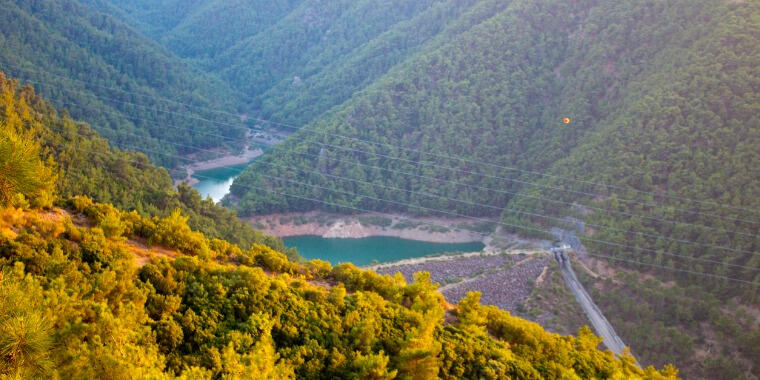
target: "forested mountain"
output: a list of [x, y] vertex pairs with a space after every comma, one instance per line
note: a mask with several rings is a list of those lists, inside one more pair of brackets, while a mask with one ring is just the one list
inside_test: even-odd
[[[719, 301], [708, 305], [668, 296], [681, 311], [692, 310], [699, 319], [659, 318], [657, 314], [625, 314], [614, 310], [637, 335], [651, 323], [682, 332], [696, 343], [676, 354], [690, 376], [715, 378], [718, 368], [734, 368], [745, 376], [758, 376], [752, 350], [726, 347], [710, 366], [698, 359], [706, 346], [730, 346], [740, 338], [744, 348], [756, 345], [756, 337], [746, 341], [743, 329], [721, 329], [726, 319], [713, 311], [735, 302], [755, 310], [759, 301], [756, 285], [686, 273], [704, 273], [758, 283], [758, 211], [760, 207], [760, 118], [760, 71], [760, 1], [592, 1], [581, 4], [546, 0], [518, 0], [440, 45], [429, 44], [347, 101], [323, 114], [240, 176], [233, 186], [231, 204], [243, 213], [323, 209], [352, 212], [341, 205], [364, 209], [419, 214], [470, 215], [495, 218], [512, 227], [505, 230], [548, 237], [547, 230], [568, 215], [588, 222], [584, 239], [591, 253], [614, 257], [606, 261], [677, 281], [673, 293], [697, 296], [706, 292]], [[683, 335], [655, 334], [653, 329], [632, 348], [647, 362], [660, 362], [667, 347], [681, 347]], [[727, 335], [717, 342], [698, 323], [705, 323]], [[663, 296], [646, 293], [636, 299], [656, 305]], [[677, 269], [658, 271], [648, 264]], [[608, 307], [623, 307], [620, 302], [608, 302]]]
[[[395, 0], [391, 1], [245, 0], [83, 0], [49, 1], [7, 1], [0, 12], [0, 69], [37, 81], [39, 90], [118, 144], [135, 145], [170, 168], [178, 159], [152, 152], [187, 153], [243, 140], [237, 112], [248, 117], [249, 126], [270, 120], [289, 131], [304, 127], [251, 166], [235, 182], [226, 204], [245, 214], [322, 209], [343, 212], [359, 209], [415, 214], [466, 215], [501, 221], [505, 231], [550, 238], [548, 229], [586, 223], [581, 233], [590, 253], [610, 266], [642, 275], [654, 283], [626, 277], [611, 283], [587, 282], [610, 293], [597, 295], [641, 361], [661, 365], [672, 359], [683, 366], [686, 376], [720, 378], [721, 372], [760, 377], [756, 363], [758, 294], [760, 255], [760, 148], [760, 0], [583, 1], [539, 0]], [[79, 179], [71, 182], [72, 194], [89, 193], [98, 200], [167, 217], [157, 200], [146, 202], [168, 186], [166, 173], [147, 169], [136, 193], [123, 193]], [[209, 221], [195, 223], [191, 212], [190, 226], [233, 240], [232, 221], [215, 234]], [[192, 192], [180, 187], [180, 203], [204, 204]], [[745, 307], [749, 317], [734, 325], [728, 315]], [[155, 95], [191, 105], [187, 106], [156, 99]], [[105, 175], [95, 171], [81, 177]]]
[[261, 33], [297, 7], [304, 0], [263, 1], [259, 0], [213, 1], [160, 1], [82, 0], [105, 12], [111, 13], [159, 41], [180, 56], [205, 61], [212, 60], [217, 56], [241, 41]]
[[172, 181], [167, 170], [154, 166], [145, 155], [113, 148], [85, 123], [75, 121], [64, 111], [59, 112], [50, 104], [34, 93], [31, 87], [20, 87], [17, 82], [7, 79], [0, 71], [0, 125], [3, 131], [13, 131], [23, 139], [34, 139], [41, 147], [41, 156], [45, 161], [56, 162], [51, 167], [54, 172], [56, 194], [65, 198], [85, 194], [97, 201], [110, 203], [122, 209], [133, 210], [144, 217], [167, 216], [177, 208], [189, 217], [189, 226], [213, 238], [221, 238], [246, 247], [254, 243], [265, 244], [282, 252], [286, 252], [281, 240], [261, 233], [237, 218], [235, 213], [213, 203], [210, 199], [203, 200], [198, 192], [186, 186], [181, 186], [176, 190], [172, 188]]
[[99, 8], [113, 14], [149, 34], [179, 55], [200, 63], [209, 71], [216, 73], [253, 100], [248, 109], [252, 114], [281, 123], [292, 123], [299, 126], [311, 120], [370, 84], [426, 44], [442, 43], [446, 37], [459, 33], [504, 7], [506, 3], [498, 1], [402, 0], [383, 2], [369, 1], [277, 1], [139, 2], [111, 0], [88, 0]]
[[[675, 367], [639, 369], [630, 353], [616, 356], [596, 349], [600, 340], [584, 327], [576, 337], [554, 334], [497, 308], [479, 305], [479, 294], [471, 293], [457, 306], [447, 304], [425, 272], [409, 284], [400, 276], [380, 275], [345, 264], [334, 267], [318, 259], [301, 265], [262, 244], [242, 246], [192, 230], [181, 207], [165, 217], [142, 215], [75, 193], [85, 192], [126, 205], [144, 202], [159, 213], [177, 206], [165, 170], [152, 167], [144, 155], [113, 150], [87, 126], [54, 109], [30, 90], [0, 76], [0, 303], [0, 378], [130, 379], [134, 378], [231, 379], [254, 378], [273, 379], [306, 378], [416, 379], [593, 378], [676, 379]], [[167, 205], [152, 197], [163, 190]], [[103, 189], [94, 188], [93, 181], [109, 184]]]
[[[53, 1], [49, 0], [15, 1], [3, 0], [0, 9], [0, 70], [33, 85], [57, 106], [68, 110], [73, 116], [89, 122], [113, 143], [137, 147], [165, 166], [174, 166], [180, 161], [165, 154], [190, 153], [196, 151], [157, 140], [162, 139], [190, 146], [215, 147], [230, 145], [230, 140], [221, 136], [242, 140], [243, 129], [230, 127], [226, 124], [241, 124], [239, 118], [232, 116], [245, 101], [222, 81], [183, 62], [171, 52], [117, 19], [76, 0]], [[233, 114], [219, 114], [219, 110]]]

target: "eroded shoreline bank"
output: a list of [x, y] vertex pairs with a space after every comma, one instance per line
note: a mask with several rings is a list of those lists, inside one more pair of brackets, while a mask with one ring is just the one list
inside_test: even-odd
[[312, 235], [327, 238], [364, 238], [376, 236], [391, 237], [437, 243], [455, 243], [482, 242], [485, 246], [482, 252], [489, 253], [496, 253], [522, 246], [543, 247], [548, 245], [547, 241], [523, 238], [517, 235], [503, 232], [500, 228], [495, 228], [495, 223], [480, 222], [465, 218], [413, 217], [399, 214], [371, 213], [348, 215], [334, 214], [317, 211], [293, 213], [281, 213], [262, 215], [245, 218], [253, 227], [271, 235], [279, 237], [288, 237], [304, 235]]
[[479, 227], [464, 219], [412, 218], [400, 215], [392, 214], [373, 213], [350, 215], [331, 214], [319, 212], [307, 212], [305, 213], [282, 213], [256, 216], [247, 218], [248, 222], [253, 226], [269, 234], [280, 237], [286, 237], [302, 235], [314, 235], [326, 238], [362, 238], [376, 236], [381, 236], [440, 243], [484, 242], [491, 230], [475, 230]]

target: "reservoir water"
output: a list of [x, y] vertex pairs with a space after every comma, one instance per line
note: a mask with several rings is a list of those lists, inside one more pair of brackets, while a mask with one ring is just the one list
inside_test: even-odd
[[199, 191], [204, 199], [209, 196], [217, 203], [229, 192], [233, 180], [251, 163], [224, 167], [203, 171], [199, 171], [193, 174], [193, 177], [201, 181], [192, 187]]
[[[297, 248], [300, 255], [307, 259], [319, 259], [327, 261], [334, 265], [343, 262], [351, 262], [359, 266], [371, 264], [375, 260], [380, 263], [441, 253], [470, 252], [479, 251], [484, 248], [484, 244], [480, 242], [458, 243], [437, 243], [389, 237], [375, 237], [348, 239], [342, 238], [323, 238], [319, 236], [306, 235], [283, 238], [286, 246]], [[196, 172], [193, 176], [200, 181], [193, 187], [200, 192], [204, 199], [209, 196], [216, 202], [220, 201], [228, 192], [233, 181], [250, 163]]]
[[380, 263], [441, 253], [468, 252], [481, 251], [485, 245], [481, 242], [457, 243], [436, 243], [390, 237], [344, 238], [324, 238], [320, 236], [304, 235], [282, 238], [287, 247], [296, 247], [300, 255], [307, 259], [319, 259], [327, 261], [334, 265], [343, 262], [351, 262], [359, 266], [371, 264], [375, 260]]

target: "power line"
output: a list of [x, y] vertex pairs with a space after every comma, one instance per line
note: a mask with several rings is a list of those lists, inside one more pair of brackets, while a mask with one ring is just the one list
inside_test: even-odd
[[[563, 179], [575, 182], [583, 182], [600, 186], [630, 190], [655, 196], [663, 196], [652, 192], [647, 192], [635, 189], [629, 189], [617, 186], [579, 180], [536, 172], [458, 157], [442, 155], [409, 148], [365, 140], [333, 133], [311, 131], [307, 128], [299, 128], [292, 125], [255, 118], [250, 119], [275, 125], [317, 134], [331, 135], [347, 139], [351, 139], [374, 145], [385, 146], [419, 153], [464, 161], [482, 165], [496, 166], [504, 169], [525, 172]], [[373, 155], [378, 155], [386, 158], [400, 160], [414, 163], [418, 165], [432, 165], [439, 168], [477, 175], [544, 188], [573, 193], [592, 197], [605, 196], [602, 194], [592, 193], [538, 184], [531, 182], [480, 173], [471, 172], [462, 169], [418, 161], [399, 158], [366, 151], [310, 141], [316, 144]], [[63, 88], [61, 89], [65, 91], [81, 93], [85, 95], [100, 99], [107, 100], [164, 113], [185, 117], [192, 119], [230, 127], [248, 129], [242, 126], [201, 118], [189, 116], [183, 113], [162, 110], [142, 105], [110, 98], [98, 96], [87, 92]], [[758, 222], [734, 218], [675, 207], [671, 207], [681, 212], [758, 225]], [[760, 212], [750, 208], [733, 206], [712, 202], [700, 201], [682, 197], [676, 197], [680, 199], [703, 203], [708, 203], [723, 207]], [[637, 204], [649, 207], [661, 206], [656, 203], [649, 203], [628, 199], [618, 198], [617, 201]], [[33, 81], [29, 82], [46, 85], [46, 82]], [[304, 137], [299, 139], [309, 142]], [[175, 102], [181, 105], [185, 103]]]
[[[507, 223], [500, 221], [472, 216], [464, 214], [416, 205], [406, 202], [402, 202], [375, 197], [358, 193], [332, 189], [326, 187], [280, 177], [276, 176], [264, 175], [266, 177], [274, 179], [293, 183], [304, 186], [361, 197], [377, 201], [391, 203], [408, 207], [412, 207], [434, 213], [443, 214], [485, 222], [497, 224], [509, 227], [544, 233], [551, 235], [551, 231]], [[625, 244], [590, 238], [586, 237], [586, 240], [595, 242], [600, 244], [626, 248], [670, 256], [677, 257], [684, 259], [751, 270], [760, 271], [760, 268], [741, 265], [714, 260], [663, 252], [648, 248], [637, 247]], [[189, 161], [191, 159], [167, 153], [162, 153], [168, 156], [172, 156]], [[136, 147], [130, 146], [128, 147], [133, 149]], [[370, 210], [365, 210], [368, 212], [375, 212]], [[252, 187], [240, 185], [242, 187]]]
[[[311, 171], [295, 167], [267, 162], [261, 162], [260, 164], [300, 171], [304, 173], [315, 174], [352, 182], [365, 184], [373, 186], [399, 191], [407, 192], [411, 194], [417, 194], [429, 197], [433, 197], [449, 201], [462, 203], [480, 207], [493, 209], [502, 212], [503, 208], [477, 202], [466, 201], [438, 195], [371, 183], [367, 181], [363, 181], [345, 177]], [[653, 238], [716, 249], [720, 249], [738, 253], [743, 253], [753, 255], [760, 255], [759, 253], [728, 247], [706, 244], [687, 240], [671, 238], [663, 235], [658, 235], [637, 231], [623, 230], [612, 226], [587, 223], [588, 226], [597, 228], [626, 233], [634, 233], [641, 236], [653, 237]], [[520, 210], [508, 210], [521, 214], [559, 221], [567, 222], [561, 218], [550, 216], [538, 213], [532, 213], [520, 208]], [[172, 145], [191, 148], [198, 151], [214, 152], [209, 149], [157, 139]], [[175, 155], [162, 152], [158, 152], [147, 150], [150, 152], [167, 156], [184, 159], [189, 162], [190, 159]], [[135, 136], [137, 135], [127, 132], [120, 133]]]
[[631, 263], [664, 269], [686, 273], [697, 275], [700, 275], [729, 280], [748, 284], [757, 286], [760, 285], [760, 282], [754, 282], [721, 275], [717, 275], [709, 273], [692, 271], [679, 268], [671, 267], [648, 263], [632, 260], [614, 257], [614, 256], [603, 255], [599, 254], [587, 253], [588, 255], [603, 258]]
[[[523, 194], [516, 192], [468, 184], [455, 181], [422, 175], [365, 164], [355, 161], [349, 161], [333, 158], [329, 160], [380, 170], [422, 178], [439, 182], [444, 182], [476, 189], [504, 194], [511, 194], [517, 196], [535, 199], [572, 206], [576, 205], [570, 202]], [[665, 223], [676, 223], [697, 228], [703, 228], [708, 230], [753, 237], [757, 235], [747, 233], [693, 223], [667, 219], [632, 213], [581, 204], [583, 207], [608, 213], [613, 213], [626, 216], [633, 216]], [[199, 134], [227, 139], [233, 141], [231, 137], [204, 132], [196, 132]], [[311, 153], [294, 151], [290, 154], [295, 154], [309, 156], [318, 158], [319, 156]], [[156, 123], [157, 122], [149, 119], [127, 116], [124, 117]], [[161, 124], [162, 127], [184, 130], [187, 130], [181, 127]], [[131, 135], [137, 137], [144, 137], [137, 134], [130, 134], [125, 132], [119, 131], [119, 133]], [[211, 152], [210, 150], [193, 146], [181, 145], [195, 149], [202, 149]], [[166, 140], [151, 137], [152, 139], [165, 142]], [[179, 146], [180, 144], [168, 142], [166, 143]], [[149, 151], [144, 148], [140, 148], [141, 151]], [[116, 114], [116, 112], [106, 112], [109, 113]], [[71, 102], [62, 102], [66, 104]]]
[[[703, 272], [691, 271], [683, 269], [658, 265], [637, 261], [615, 258], [617, 257], [598, 254], [586, 253], [592, 256], [607, 258], [624, 261], [631, 263], [686, 273], [728, 280], [756, 286], [760, 284], [760, 282], [753, 282], [736, 278]], [[244, 186], [251, 189], [261, 190], [272, 193], [306, 200], [325, 204], [330, 206], [350, 209], [350, 210], [368, 213], [375, 213], [375, 211], [358, 207], [339, 204], [323, 200], [291, 194], [260, 186]], [[213, 180], [215, 178], [196, 174], [193, 175], [201, 179]], [[551, 232], [520, 226], [515, 226], [519, 228], [530, 229], [549, 233]], [[96, 152], [90, 152], [108, 157], [110, 156]], [[117, 159], [129, 161], [123, 158], [117, 157]], [[427, 224], [435, 225], [432, 222]], [[447, 228], [448, 226], [439, 225]], [[724, 265], [724, 263], [719, 264]]]
[[[279, 167], [332, 178], [375, 186], [396, 191], [401, 191], [409, 193], [432, 197], [448, 201], [461, 203], [479, 207], [492, 209], [502, 211], [506, 210], [501, 207], [493, 206], [477, 202], [473, 202], [422, 192], [377, 184], [360, 180], [302, 169], [289, 166], [266, 162], [260, 162], [264, 165]], [[589, 223], [585, 223], [586, 226], [613, 231], [625, 233], [633, 233], [642, 236], [651, 237], [664, 240], [715, 249], [720, 249], [734, 252], [760, 256], [760, 253], [727, 247], [707, 244], [687, 240], [672, 238], [662, 235], [650, 234], [645, 232], [625, 230], [611, 226]], [[521, 214], [553, 220], [566, 223], [568, 221], [562, 218], [536, 213], [528, 212], [523, 209], [510, 209], [509, 211]], [[266, 174], [260, 174], [266, 176]]]
[[[661, 268], [662, 269], [672, 270], [697, 275], [702, 275], [715, 278], [719, 278], [752, 285], [760, 285], [760, 283], [739, 279], [731, 277], [718, 275], [702, 272], [691, 271], [678, 268], [661, 266], [642, 262], [620, 259], [626, 261], [638, 264]], [[336, 207], [341, 207], [363, 212], [374, 213], [374, 211], [358, 207], [338, 204], [322, 200], [295, 195], [262, 187], [251, 186], [248, 188], [262, 190], [287, 196], [299, 198], [315, 202], [322, 203]], [[90, 153], [103, 156], [107, 158], [113, 158], [134, 164], [138, 164], [138, 162], [121, 157], [106, 154], [89, 150]], [[551, 232], [529, 227], [521, 226], [500, 222], [493, 222], [495, 223], [513, 227], [537, 231], [547, 233]], [[593, 256], [606, 257], [613, 259], [617, 259], [616, 257], [594, 254], [588, 254]], [[195, 175], [204, 179], [211, 179], [213, 178], [200, 175]], [[480, 218], [462, 216], [471, 219], [482, 219]], [[721, 265], [726, 265], [726, 263], [718, 263]]]
[[[371, 199], [377, 201], [386, 202], [404, 206], [418, 208], [422, 210], [464, 218], [469, 218], [480, 221], [494, 223], [509, 227], [520, 228], [551, 234], [550, 231], [506, 223], [500, 221], [471, 216], [469, 215], [416, 205], [405, 202], [400, 202], [352, 192], [344, 191], [288, 179], [276, 176], [272, 176], [263, 174], [265, 177], [289, 182], [304, 186], [315, 188]], [[663, 252], [659, 252], [653, 249], [644, 248], [632, 246], [625, 244], [610, 242], [598, 239], [586, 238], [587, 240], [596, 242], [602, 244], [615, 246], [625, 248], [636, 249], [658, 254], [662, 254], [692, 260], [715, 264], [726, 265], [746, 269], [760, 271], [759, 267], [751, 267], [735, 264], [726, 263], [719, 261]]]
[[[462, 203], [480, 207], [493, 209], [503, 211], [502, 207], [497, 207], [481, 203], [466, 201], [438, 195], [371, 183], [366, 181], [357, 180], [345, 177], [316, 172], [289, 166], [266, 162], [262, 162], [261, 164], [294, 170], [338, 179], [380, 187], [397, 191], [403, 191], [412, 194], [417, 194], [429, 197], [433, 197], [449, 201]], [[634, 233], [638, 235], [704, 247], [754, 255], [760, 255], [759, 253], [728, 247], [706, 244], [687, 240], [671, 238], [663, 235], [648, 234], [644, 232], [624, 230], [606, 225], [602, 225], [587, 223], [588, 226], [620, 232], [627, 233]], [[546, 215], [538, 213], [533, 213], [522, 210], [509, 210], [518, 213], [563, 222], [567, 222], [561, 218]], [[199, 147], [166, 141], [158, 139], [169, 144], [179, 146], [192, 148], [197, 151], [203, 151], [212, 152], [211, 150]], [[158, 152], [147, 150], [154, 153], [190, 161], [191, 159], [163, 152]], [[127, 132], [120, 133], [135, 136], [137, 135]], [[129, 147], [133, 149], [137, 148], [133, 146]], [[356, 195], [351, 192], [350, 195]]]
[[[379, 153], [370, 152], [365, 150], [350, 148], [303, 139], [303, 141], [310, 143], [339, 149], [359, 153], [367, 154], [375, 156], [412, 163], [419, 165], [428, 165], [446, 170], [457, 171], [461, 173], [480, 175], [480, 176], [528, 185], [553, 190], [583, 195], [590, 197], [601, 197], [601, 194], [563, 188], [547, 185], [542, 185], [527, 181], [481, 173], [477, 173], [453, 167], [431, 163], [424, 163], [420, 161], [395, 157]], [[675, 210], [682, 212], [736, 222], [740, 222], [757, 225], [759, 222], [740, 219], [714, 214], [700, 212], [676, 207], [671, 207]], [[628, 203], [636, 204], [648, 207], [653, 207], [664, 206], [654, 203], [650, 203], [620, 198], [616, 198], [616, 200]], [[296, 139], [291, 134], [290, 139]]]
[[[517, 197], [521, 197], [534, 199], [571, 206], [575, 206], [579, 205], [570, 202], [530, 195], [506, 190], [494, 189], [477, 185], [473, 185], [456, 181], [427, 176], [403, 171], [395, 170], [382, 167], [365, 164], [355, 161], [349, 161], [333, 158], [329, 158], [329, 160], [379, 170], [431, 180], [443, 183], [450, 183], [459, 186], [463, 186], [471, 188], [505, 194], [511, 194]], [[736, 234], [755, 238], [758, 235], [714, 227], [675, 220], [666, 219], [644, 215], [580, 204], [582, 206], [593, 210], [597, 210], [604, 213], [612, 213], [625, 216], [634, 217], [638, 217], [665, 223], [681, 224], [687, 226], [698, 228], [703, 228], [708, 230]], [[303, 152], [291, 152], [294, 154], [319, 158], [319, 155]], [[259, 161], [252, 165], [265, 164]]]
[[[501, 165], [456, 156], [427, 152], [415, 149], [399, 147], [399, 148], [424, 154], [450, 159], [498, 168], [566, 180], [628, 191], [629, 190], [642, 194], [652, 195], [658, 197], [665, 197], [698, 203], [728, 208], [736, 210], [760, 212], [760, 210], [737, 206], [722, 204], [718, 202], [710, 201], [698, 200], [671, 194], [659, 194], [652, 192], [631, 188], [566, 177]], [[216, 110], [206, 107], [199, 107], [157, 96], [139, 94], [135, 92], [106, 86], [94, 85], [95, 86], [111, 90], [150, 98], [188, 107], [200, 108], [208, 111], [231, 116], [239, 117], [239, 115], [223, 111]], [[269, 120], [252, 117], [251, 120], [296, 130], [303, 130], [310, 131], [309, 127], [298, 127], [291, 124], [275, 122]], [[388, 144], [384, 144], [347, 136], [333, 134], [331, 135], [372, 144], [389, 146]], [[43, 72], [9, 64], [5, 66], [15, 67], [20, 70], [30, 72], [35, 72], [39, 74]], [[89, 84], [87, 82], [50, 73], [44, 73], [72, 81], [76, 81], [85, 84]], [[370, 57], [371, 58], [386, 54], [380, 54]]]

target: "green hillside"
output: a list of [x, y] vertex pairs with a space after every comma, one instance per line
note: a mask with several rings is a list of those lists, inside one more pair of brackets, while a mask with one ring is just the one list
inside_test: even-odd
[[[758, 149], [757, 85], [760, 80], [755, 62], [760, 52], [757, 25], [759, 3], [725, 4], [717, 1], [621, 4], [605, 2], [583, 7], [547, 1], [517, 1], [502, 12], [452, 39], [449, 43], [415, 56], [363, 91], [327, 113], [245, 171], [233, 186], [234, 206], [244, 214], [329, 208], [339, 212], [346, 209], [300, 198], [282, 197], [280, 192], [373, 210], [424, 214], [436, 210], [496, 218], [506, 206], [505, 222], [546, 227], [556, 223], [556, 217], [579, 214], [568, 206], [572, 201], [591, 208], [585, 221], [614, 229], [595, 228], [598, 238], [678, 252], [687, 247], [673, 240], [694, 240], [698, 245], [731, 246], [733, 251], [750, 252], [759, 248], [756, 232], [760, 185], [754, 169], [760, 159]], [[746, 255], [718, 255], [718, 251], [698, 249], [693, 253], [748, 266], [757, 265], [757, 259]], [[634, 239], [628, 230], [635, 228], [637, 235], [665, 233], [671, 240]], [[676, 224], [652, 225], [653, 218], [680, 221]], [[728, 272], [750, 281], [748, 273]], [[571, 124], [562, 124], [562, 116], [571, 116]], [[595, 250], [610, 251], [609, 247], [592, 246]], [[688, 20], [710, 20], [696, 25]], [[630, 218], [644, 213], [649, 219]], [[564, 21], [552, 23], [560, 13]]]
[[[288, 260], [286, 256], [262, 244], [242, 246], [208, 236], [191, 228], [180, 207], [164, 217], [129, 212], [83, 195], [70, 196], [80, 185], [91, 190], [90, 181], [108, 182], [111, 186], [95, 195], [112, 198], [118, 203], [143, 202], [160, 207], [150, 194], [161, 187], [171, 198], [166, 171], [152, 167], [143, 155], [115, 151], [86, 126], [62, 115], [27, 88], [0, 76], [0, 324], [0, 378], [130, 379], [135, 378], [231, 379], [256, 378], [360, 379], [560, 378], [676, 379], [675, 367], [640, 369], [628, 353], [617, 358], [610, 352], [597, 350], [600, 340], [584, 327], [576, 337], [549, 333], [536, 324], [515, 317], [492, 306], [479, 305], [479, 293], [472, 293], [457, 306], [447, 304], [426, 272], [418, 274], [414, 282], [407, 284], [402, 276], [383, 276], [345, 264], [334, 267], [317, 260], [302, 264]], [[90, 160], [94, 165], [81, 169], [77, 160]], [[101, 153], [105, 160], [100, 162], [90, 153]]]
[[[571, 98], [561, 104], [557, 69], [563, 61], [570, 35], [591, 12], [568, 4], [539, 1], [515, 1], [491, 18], [473, 20], [477, 23], [440, 46], [434, 45], [418, 53], [343, 104], [330, 110], [305, 128], [319, 133], [302, 132], [241, 175], [231, 190], [241, 201], [235, 206], [244, 213], [269, 212], [288, 209], [307, 209], [325, 206], [276, 196], [263, 192], [246, 192], [246, 186], [259, 186], [270, 175], [292, 178], [296, 173], [303, 181], [331, 188], [430, 207], [477, 215], [497, 215], [510, 200], [509, 195], [482, 190], [489, 187], [511, 192], [520, 188], [520, 183], [504, 181], [494, 177], [514, 178], [519, 172], [441, 158], [452, 155], [493, 164], [526, 169], [540, 169], [566, 154], [592, 128], [580, 116], [571, 130], [560, 123], [563, 108], [568, 112], [585, 104], [582, 98]], [[292, 194], [331, 200], [374, 210], [424, 213], [421, 209], [278, 181], [270, 184], [280, 185]], [[333, 179], [322, 174], [345, 176], [370, 183], [389, 184], [415, 193]], [[441, 197], [474, 201], [496, 207], [491, 209], [445, 200]], [[436, 181], [430, 177], [454, 179], [471, 187]], [[296, 167], [308, 172], [293, 172], [267, 163]], [[338, 134], [370, 141], [375, 144], [337, 137], [325, 133]], [[555, 22], [558, 14], [564, 14], [563, 22]], [[373, 166], [357, 166], [356, 161]]]
[[56, 178], [54, 186], [58, 195], [65, 198], [80, 195], [86, 195], [100, 202], [106, 202], [125, 210], [134, 210], [144, 217], [167, 216], [175, 209], [179, 209], [189, 217], [189, 225], [211, 237], [224, 239], [242, 246], [249, 246], [255, 243], [265, 244], [285, 253], [281, 240], [263, 234], [237, 218], [236, 213], [215, 204], [210, 200], [203, 200], [198, 192], [186, 186], [181, 186], [176, 190], [172, 188], [172, 181], [167, 170], [154, 166], [145, 155], [113, 148], [85, 123], [75, 121], [66, 112], [58, 111], [50, 104], [34, 93], [30, 87], [20, 87], [17, 82], [7, 79], [0, 71], [0, 125], [3, 131], [13, 131], [21, 137], [32, 138], [41, 145], [41, 155], [45, 161], [56, 162], [52, 167]]
[[[122, 145], [138, 146], [146, 152], [191, 153], [195, 151], [157, 140], [161, 139], [202, 147], [215, 147], [234, 144], [220, 135], [240, 140], [243, 133], [240, 128], [232, 128], [225, 124], [241, 124], [238, 118], [213, 111], [218, 110], [233, 113], [244, 100], [222, 81], [183, 62], [171, 52], [117, 19], [76, 0], [54, 1], [47, 0], [17, 1], [5, 0], [0, 8], [0, 70], [33, 85], [57, 106], [68, 110], [73, 116], [87, 121], [112, 142]], [[153, 159], [167, 166], [175, 166], [179, 161], [167, 156], [150, 153]], [[170, 103], [155, 97], [173, 99]], [[186, 103], [188, 107], [174, 102]]]
[[[501, 1], [413, 1], [403, 0], [378, 3], [374, 1], [332, 2], [324, 3], [317, 1], [216, 1], [187, 4], [180, 10], [176, 2], [138, 2], [90, 0], [101, 8], [142, 30], [179, 55], [200, 63], [208, 70], [218, 74], [243, 93], [255, 99], [248, 109], [251, 114], [280, 122], [300, 124], [310, 121], [326, 110], [341, 103], [414, 53], [437, 36], [443, 37], [455, 34], [470, 27], [473, 20], [486, 18], [505, 5]], [[457, 21], [466, 13], [465, 21]]]
[[217, 56], [241, 41], [263, 32], [297, 7], [304, 0], [266, 1], [256, 0], [216, 1], [166, 1], [158, 2], [152, 1], [84, 0], [101, 10], [116, 15], [138, 29], [153, 37], [179, 56], [208, 63]]
[[[502, 221], [505, 232], [554, 239], [546, 230], [586, 223], [579, 232], [593, 259], [609, 267], [615, 281], [585, 280], [641, 363], [677, 363], [687, 377], [722, 379], [721, 373], [760, 378], [755, 358], [759, 327], [757, 318], [760, 257], [760, 143], [760, 1], [688, 0], [658, 1], [463, 0], [257, 1], [40, 0], [10, 3], [0, 11], [0, 67], [23, 79], [30, 76], [3, 63], [90, 81], [86, 84], [42, 76], [58, 86], [35, 84], [41, 92], [91, 124], [115, 144], [138, 145], [147, 152], [192, 153], [196, 149], [239, 144], [242, 124], [235, 111], [249, 116], [247, 126], [268, 126], [264, 119], [302, 129], [261, 158], [237, 179], [225, 204], [243, 214], [320, 210], [343, 212], [359, 209], [420, 215], [468, 215]], [[169, 216], [165, 203], [223, 214], [187, 188], [171, 193], [166, 173], [147, 170], [134, 192], [86, 178], [106, 175], [93, 170], [71, 180], [68, 195], [87, 194], [125, 209], [138, 208], [144, 216]], [[213, 236], [234, 240], [237, 220], [228, 213], [222, 228], [189, 212], [191, 226]], [[162, 112], [144, 108], [156, 99], [105, 90], [95, 84], [180, 100], [192, 107], [163, 102]], [[66, 92], [72, 88], [140, 105], [130, 105]], [[178, 163], [156, 154], [168, 168]], [[247, 232], [246, 244], [259, 238]], [[159, 194], [173, 193], [168, 203]]]
[[[637, 306], [618, 296], [603, 304], [624, 321], [622, 337], [646, 363], [664, 363], [674, 356], [688, 376], [717, 378], [722, 369], [732, 368], [745, 376], [758, 376], [753, 357], [757, 318], [750, 318], [743, 328], [726, 327], [725, 311], [737, 304], [755, 311], [759, 301], [755, 285], [627, 263], [620, 259], [758, 283], [760, 240], [757, 235], [760, 204], [758, 91], [760, 52], [760, 3], [712, 1], [596, 1], [579, 4], [547, 0], [512, 1], [504, 10], [438, 45], [428, 45], [340, 105], [319, 116], [303, 130], [244, 172], [235, 183], [229, 203], [243, 214], [319, 209], [351, 213], [351, 209], [322, 202], [370, 210], [432, 215], [432, 210], [485, 217], [524, 227], [505, 229], [525, 235], [549, 236], [533, 229], [547, 230], [565, 216], [579, 217], [590, 225], [584, 238], [590, 252], [611, 265], [621, 265], [677, 284], [674, 293], [718, 301], [706, 304], [669, 296], [674, 309], [699, 319], [625, 312]], [[659, 311], [664, 289], [636, 296], [642, 307]], [[702, 361], [707, 346], [722, 351], [712, 362]], [[375, 143], [341, 138], [337, 134]], [[724, 333], [719, 340], [709, 331]]]
[[504, 1], [438, 1], [409, 19], [396, 23], [389, 29], [332, 62], [322, 59], [310, 64], [304, 73], [298, 73], [298, 81], [287, 77], [259, 96], [261, 102], [259, 110], [262, 118], [296, 126], [305, 125], [326, 111], [346, 101], [355, 93], [365, 88], [400, 63], [417, 53], [423, 46], [444, 44], [446, 40], [486, 18], [506, 6]]
[[[658, 41], [657, 36], [668, 36], [670, 43], [650, 59], [651, 66], [627, 87], [609, 91], [620, 94], [620, 106], [600, 115], [597, 129], [567, 157], [552, 164], [551, 174], [609, 184], [616, 188], [537, 177], [542, 188], [524, 189], [534, 195], [582, 203], [596, 208], [584, 220], [595, 225], [615, 228], [590, 228], [586, 242], [589, 252], [612, 257], [619, 261], [605, 260], [647, 273], [657, 273], [651, 266], [635, 265], [620, 260], [635, 260], [646, 264], [729, 277], [750, 282], [760, 282], [759, 236], [760, 178], [756, 169], [760, 163], [760, 101], [757, 90], [760, 86], [760, 2], [739, 3], [706, 2], [670, 8], [662, 4], [649, 7], [636, 18], [622, 12], [605, 28], [610, 35], [630, 36], [626, 28], [643, 20], [672, 27], [667, 33], [650, 27], [642, 37], [644, 41]], [[689, 363], [682, 366], [685, 377], [710, 378], [735, 378], [760, 376], [755, 357], [760, 331], [756, 318], [743, 316], [760, 304], [756, 285], [672, 271], [661, 271], [657, 282], [647, 282], [627, 275], [621, 278], [626, 286], [607, 286], [594, 297], [611, 315], [623, 338], [646, 363]], [[523, 198], [511, 202], [505, 216], [509, 223], [544, 223], [548, 221], [517, 214], [509, 210], [529, 210], [543, 214], [560, 214], [554, 205]], [[608, 64], [615, 78], [630, 70], [622, 60]], [[592, 197], [549, 190], [545, 187], [569, 188], [599, 195]], [[721, 352], [705, 360], [703, 352], [712, 348]], [[625, 41], [617, 49], [629, 50], [632, 43]], [[591, 61], [578, 59], [575, 64], [582, 66]], [[601, 241], [618, 242], [627, 246], [606, 244]], [[593, 59], [612, 62], [603, 55]], [[621, 189], [637, 189], [650, 194]]]

